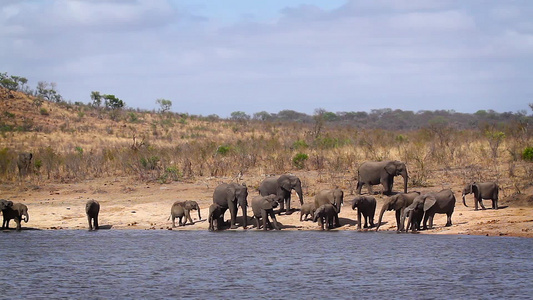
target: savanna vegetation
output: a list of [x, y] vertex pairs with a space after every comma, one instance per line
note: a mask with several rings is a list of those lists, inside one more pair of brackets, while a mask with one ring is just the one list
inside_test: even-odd
[[[35, 90], [29, 88], [25, 78], [0, 72], [0, 182], [30, 181], [36, 184], [43, 181], [60, 182], [74, 182], [94, 178], [113, 176], [130, 176], [140, 180], [164, 183], [189, 180], [201, 177], [232, 177], [250, 174], [278, 174], [299, 170], [314, 171], [321, 177], [331, 179], [353, 189], [358, 165], [367, 160], [397, 159], [407, 163], [410, 173], [410, 186], [441, 186], [453, 176], [456, 181], [497, 180], [507, 193], [519, 193], [531, 185], [533, 176], [533, 114], [526, 111], [500, 113], [489, 110], [481, 110], [473, 114], [460, 113], [453, 111], [407, 111], [387, 109], [376, 109], [369, 112], [330, 112], [318, 108], [312, 116], [286, 109], [277, 113], [260, 112], [251, 115], [238, 111], [225, 120], [216, 115], [202, 116], [171, 112], [172, 101], [164, 99], [153, 99], [159, 109], [150, 111], [128, 108], [126, 102], [115, 96], [93, 91], [87, 95], [88, 103], [65, 101], [53, 83], [39, 82]], [[32, 171], [26, 178], [20, 178], [17, 166], [17, 157], [20, 152], [33, 152]]]

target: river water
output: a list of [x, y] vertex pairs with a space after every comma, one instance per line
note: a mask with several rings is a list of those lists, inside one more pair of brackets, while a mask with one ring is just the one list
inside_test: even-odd
[[529, 299], [533, 298], [533, 239], [504, 237], [430, 235], [422, 234], [398, 234], [390, 232], [364, 233], [349, 231], [291, 231], [265, 232], [252, 230], [215, 232], [186, 231], [101, 230], [96, 232], [63, 230], [49, 231], [0, 232], [0, 298], [139, 299], [191, 298], [196, 299], [321, 299], [380, 299], [395, 298], [420, 299], [490, 299], [494, 298]]

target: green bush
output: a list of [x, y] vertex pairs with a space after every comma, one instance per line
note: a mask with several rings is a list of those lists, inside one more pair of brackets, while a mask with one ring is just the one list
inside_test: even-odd
[[218, 147], [216, 151], [218, 153], [216, 154], [224, 155], [228, 154], [231, 149], [231, 147], [227, 145], [222, 145]]
[[45, 108], [41, 108], [40, 110], [40, 114], [46, 116], [50, 115], [49, 114], [48, 110]]
[[293, 143], [292, 147], [297, 150], [301, 149], [305, 149], [309, 147], [307, 143], [303, 140], [298, 140]]
[[522, 154], [522, 158], [525, 160], [529, 161], [533, 161], [533, 147], [527, 147], [523, 150]]
[[307, 154], [303, 153], [297, 153], [292, 159], [293, 164], [296, 168], [301, 169], [303, 169], [305, 165], [305, 161], [310, 157]]

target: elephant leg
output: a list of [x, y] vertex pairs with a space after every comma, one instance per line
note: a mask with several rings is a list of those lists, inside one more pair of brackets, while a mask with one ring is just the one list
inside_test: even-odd
[[98, 220], [98, 216], [95, 216], [94, 219], [94, 227], [97, 231], [99, 229]]
[[335, 213], [333, 218], [334, 220], [334, 226], [337, 227], [341, 227], [338, 215], [339, 214]]
[[452, 224], [451, 217], [453, 212], [449, 212], [451, 213], [447, 213], [447, 220], [446, 227], [448, 227], [452, 226]]
[[397, 231], [403, 231], [404, 227], [403, 229], [403, 223], [400, 222], [401, 218], [401, 214], [404, 213], [400, 210], [396, 210], [395, 213], [397, 225]]
[[89, 228], [89, 230], [93, 230], [92, 222], [91, 221], [91, 217], [89, 216], [87, 216]]
[[361, 212], [360, 214], [359, 209], [358, 207], [357, 222], [357, 229], [360, 230], [361, 230]]
[[364, 223], [364, 228], [368, 228], [368, 216], [366, 215], [364, 215], [365, 225]]
[[480, 205], [482, 209], [482, 210], [486, 210], [486, 208], [483, 204], [483, 200], [481, 197], [479, 200]]
[[21, 220], [18, 218], [13, 219], [15, 220], [16, 226], [16, 231], [20, 231], [21, 229]]
[[356, 191], [359, 196], [361, 194], [361, 190], [364, 184], [363, 182], [359, 181], [358, 180], [357, 185]]
[[235, 205], [231, 205], [229, 208], [230, 212], [231, 223], [230, 224], [230, 229], [235, 229], [237, 228], [236, 223], [237, 207], [236, 203]]
[[263, 230], [268, 230], [268, 223], [269, 223], [267, 214], [266, 210], [262, 209], [261, 212], [261, 216], [263, 220]]
[[291, 209], [290, 207], [291, 199], [291, 198], [290, 193], [286, 200], [286, 206], [287, 206], [286, 210], [286, 214], [290, 213]]
[[492, 202], [493, 209], [498, 210], [498, 199], [493, 199]]
[[269, 212], [270, 217], [271, 217], [274, 229], [279, 230], [280, 230], [280, 228], [274, 213], [273, 210]]
[[176, 227], [175, 222], [175, 218], [177, 217], [173, 216], [172, 217], [172, 227], [175, 228]]
[[[426, 213], [425, 215], [424, 213], [423, 222], [423, 228], [421, 229], [426, 230], [427, 230], [427, 221], [429, 217], [430, 216]], [[414, 211], [410, 212], [413, 213], [414, 213]]]
[[371, 195], [373, 194], [373, 188], [371, 184], [369, 183], [367, 183], [367, 186], [368, 194]]
[[433, 223], [434, 215], [433, 213], [430, 217], [429, 215], [429, 228], [432, 229], [433, 229]]
[[280, 207], [278, 211], [278, 214], [281, 215], [281, 212], [285, 211], [285, 200], [283, 200], [279, 202], [280, 206]]

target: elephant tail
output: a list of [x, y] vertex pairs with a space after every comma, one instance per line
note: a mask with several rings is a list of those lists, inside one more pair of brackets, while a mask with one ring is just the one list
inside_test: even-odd
[[169, 215], [169, 218], [168, 216], [167, 221], [169, 221], [171, 219], [172, 215]]

